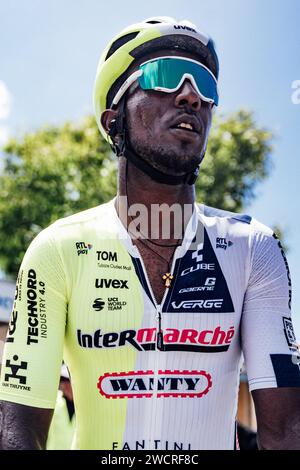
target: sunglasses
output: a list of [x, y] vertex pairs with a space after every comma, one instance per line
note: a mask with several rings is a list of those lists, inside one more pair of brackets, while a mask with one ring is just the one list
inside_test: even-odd
[[137, 71], [130, 75], [120, 88], [113, 100], [112, 106], [116, 106], [133, 82], [137, 80], [140, 87], [144, 90], [154, 90], [168, 93], [172, 93], [179, 90], [185, 80], [189, 79], [202, 100], [213, 104], [217, 106], [219, 101], [217, 81], [211, 71], [205, 66], [199, 62], [185, 57], [169, 56], [152, 59], [140, 65]]

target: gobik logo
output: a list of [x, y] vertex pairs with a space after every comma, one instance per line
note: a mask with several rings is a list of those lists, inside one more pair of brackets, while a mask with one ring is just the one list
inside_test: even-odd
[[8, 359], [5, 364], [6, 368], [8, 368], [12, 371], [10, 373], [6, 373], [5, 375], [4, 382], [8, 382], [12, 379], [16, 379], [18, 380], [20, 384], [25, 385], [27, 380], [25, 376], [18, 374], [19, 370], [27, 370], [27, 367], [28, 363], [23, 361], [22, 360], [19, 364], [17, 363], [16, 362], [20, 358], [16, 355], [13, 356], [13, 361], [15, 361], [15, 363]]
[[76, 247], [78, 256], [79, 256], [83, 254], [87, 255], [89, 251], [90, 250], [92, 249], [92, 245], [91, 244], [87, 244], [84, 242], [76, 242]]
[[107, 398], [151, 398], [156, 394], [157, 398], [176, 397], [181, 397], [200, 398], [208, 393], [212, 385], [212, 379], [210, 374], [204, 371], [191, 371], [185, 370], [181, 371], [177, 370], [160, 370], [156, 373], [150, 369], [146, 371], [135, 371], [116, 373], [106, 373], [102, 376], [100, 376], [97, 385], [101, 395]]

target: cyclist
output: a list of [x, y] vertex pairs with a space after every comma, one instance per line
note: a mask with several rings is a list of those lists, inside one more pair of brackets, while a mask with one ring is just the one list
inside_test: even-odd
[[[149, 19], [123, 30], [107, 47], [101, 57], [95, 82], [94, 101], [96, 118], [100, 130], [119, 157], [119, 192], [112, 201], [58, 221], [40, 233], [28, 249], [18, 275], [16, 297], [7, 338], [0, 387], [2, 418], [1, 442], [3, 448], [44, 449], [56, 397], [62, 356], [70, 371], [76, 414], [76, 433], [73, 447], [77, 449], [168, 449], [234, 449], [238, 383], [242, 352], [246, 362], [249, 384], [254, 400], [258, 424], [258, 441], [261, 449], [300, 449], [300, 374], [291, 317], [291, 279], [284, 252], [272, 230], [245, 214], [234, 214], [195, 203], [194, 185], [206, 148], [214, 107], [218, 105], [218, 61], [213, 41], [190, 23], [163, 17]], [[162, 203], [164, 207], [156, 220], [152, 212]], [[166, 220], [170, 223], [165, 231], [163, 225]]]

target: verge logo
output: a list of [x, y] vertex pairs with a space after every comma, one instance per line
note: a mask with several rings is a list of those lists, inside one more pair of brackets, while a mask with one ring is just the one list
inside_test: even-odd
[[91, 244], [87, 244], [84, 242], [76, 242], [76, 247], [78, 256], [79, 256], [83, 254], [87, 255], [90, 250], [92, 249], [92, 245]]
[[176, 302], [172, 302], [172, 307], [175, 309], [196, 309], [194, 308], [204, 309], [221, 308], [223, 303], [223, 299], [210, 299], [204, 300], [200, 299], [202, 300], [193, 300], [187, 301], [189, 300], [179, 302], [177, 305]]
[[107, 373], [99, 377], [97, 386], [101, 395], [107, 398], [150, 398], [154, 396], [158, 398], [174, 397], [176, 398], [181, 397], [200, 398], [208, 393], [212, 386], [212, 379], [210, 374], [204, 371], [200, 371], [194, 370], [190, 371], [186, 370], [181, 371], [177, 370], [160, 370], [156, 373], [150, 369], [146, 371], [135, 371], [116, 373]]

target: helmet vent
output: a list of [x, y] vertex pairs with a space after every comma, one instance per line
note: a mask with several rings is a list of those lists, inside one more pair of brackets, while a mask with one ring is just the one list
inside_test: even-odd
[[110, 48], [105, 59], [106, 61], [111, 56], [121, 47], [128, 42], [134, 39], [139, 33], [139, 31], [135, 32], [129, 33], [119, 38], [114, 42], [113, 43]]

